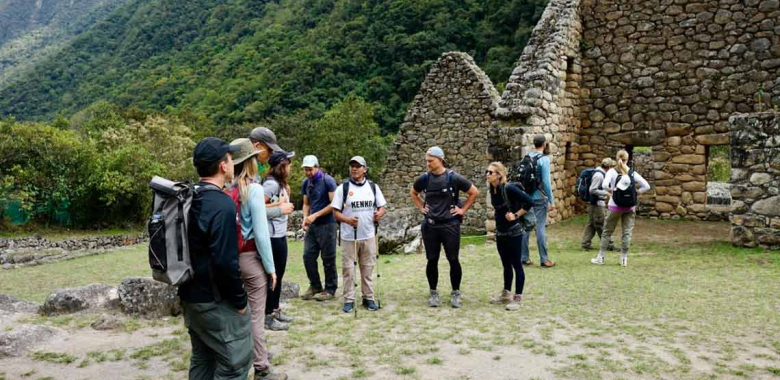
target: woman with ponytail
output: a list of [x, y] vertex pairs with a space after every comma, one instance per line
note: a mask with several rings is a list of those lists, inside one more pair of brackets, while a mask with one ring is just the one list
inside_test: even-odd
[[[610, 195], [602, 236], [611, 237], [619, 220], [621, 222], [622, 234], [622, 247], [620, 265], [626, 268], [629, 247], [632, 233], [635, 222], [635, 210], [637, 202], [637, 195], [650, 190], [650, 185], [641, 175], [628, 166], [629, 156], [627, 150], [619, 150], [616, 156], [617, 165], [607, 172], [603, 181], [604, 187]], [[605, 254], [611, 239], [602, 239], [599, 254], [590, 261], [597, 265], [605, 265]], [[635, 189], [638, 183], [640, 189]]]
[[[507, 182], [507, 169], [501, 162], [491, 162], [488, 167], [485, 174], [489, 189], [491, 201], [495, 211], [497, 249], [503, 266], [503, 290], [499, 296], [490, 301], [494, 304], [506, 304], [505, 310], [516, 310], [520, 307], [525, 279], [524, 271], [522, 265], [522, 256], [523, 238], [526, 232], [521, 222], [522, 217], [533, 205], [533, 198], [514, 185]], [[511, 293], [513, 276], [515, 281], [515, 292]]]

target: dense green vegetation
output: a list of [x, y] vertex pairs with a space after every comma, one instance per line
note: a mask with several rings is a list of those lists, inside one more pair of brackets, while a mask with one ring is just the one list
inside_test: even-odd
[[78, 38], [70, 45], [0, 91], [0, 114], [23, 120], [52, 120], [59, 114], [69, 116], [102, 99], [122, 106], [181, 115], [196, 115], [220, 126], [255, 122], [277, 115], [291, 115], [303, 110], [310, 120], [322, 116], [331, 106], [352, 92], [375, 106], [375, 119], [384, 134], [396, 131], [428, 68], [443, 52], [453, 50], [468, 51], [497, 84], [507, 79], [547, 0], [394, 0], [375, 2], [352, 0], [288, 0], [266, 1], [230, 0], [130, 0]]
[[77, 36], [119, 7], [125, 0], [54, 0], [40, 1], [18, 0], [0, 0], [0, 89], [4, 86], [9, 80], [32, 68], [35, 64], [66, 45]]

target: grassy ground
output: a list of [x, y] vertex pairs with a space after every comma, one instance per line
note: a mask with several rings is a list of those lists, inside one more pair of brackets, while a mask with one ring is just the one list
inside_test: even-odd
[[90, 230], [71, 229], [60, 227], [23, 226], [25, 227], [13, 227], [0, 231], [0, 238], [15, 238], [39, 236], [49, 239], [51, 241], [57, 241], [75, 238], [80, 238], [97, 236], [120, 235], [134, 235], [143, 233], [143, 228], [139, 226], [132, 228], [114, 228], [99, 230], [100, 231]]
[[[510, 312], [488, 303], [489, 297], [501, 291], [501, 268], [494, 246], [480, 238], [464, 238], [461, 259], [464, 270], [462, 309], [426, 308], [427, 286], [422, 255], [381, 257], [381, 311], [372, 313], [360, 308], [358, 315], [341, 313], [339, 301], [321, 303], [293, 300], [287, 312], [297, 318], [288, 333], [270, 332], [269, 343], [276, 366], [296, 379], [657, 379], [780, 379], [780, 255], [773, 251], [735, 249], [723, 241], [728, 238], [728, 224], [638, 220], [628, 268], [619, 267], [617, 255], [608, 255], [606, 266], [594, 266], [588, 262], [593, 253], [578, 250], [583, 219], [575, 219], [549, 228], [551, 258], [559, 264], [554, 269], [526, 268], [525, 296], [521, 310]], [[39, 302], [54, 288], [99, 282], [118, 283], [123, 276], [148, 274], [143, 246], [104, 255], [9, 271], [0, 271], [0, 292]], [[32, 359], [39, 374], [51, 366], [74, 373], [67, 378], [87, 378], [89, 374], [77, 372], [122, 360], [137, 368], [160, 366], [168, 371], [166, 378], [185, 378], [188, 342], [179, 319], [169, 321], [172, 331], [144, 345], [127, 338], [123, 354], [45, 350]], [[307, 287], [301, 259], [301, 243], [291, 243], [287, 279]], [[33, 323], [49, 323], [80, 331], [88, 324], [76, 317], [70, 320], [37, 317]], [[448, 264], [440, 262], [440, 294], [449, 295]], [[137, 333], [153, 322], [128, 320], [124, 334]], [[145, 378], [142, 371], [125, 379]]]

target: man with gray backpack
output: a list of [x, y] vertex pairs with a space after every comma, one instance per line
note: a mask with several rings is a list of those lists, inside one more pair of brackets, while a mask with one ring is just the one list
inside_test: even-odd
[[[611, 240], [611, 236], [606, 236], [602, 235], [608, 190], [603, 185], [603, 181], [608, 170], [614, 166], [612, 158], [604, 158], [599, 167], [585, 169], [578, 178], [575, 186], [575, 190], [579, 198], [587, 203], [587, 210], [588, 220], [581, 243], [581, 249], [585, 251], [591, 250], [592, 239], [597, 234], [601, 240], [605, 238]], [[612, 250], [612, 242], [610, 241], [609, 250]]]
[[185, 325], [190, 333], [192, 352], [190, 362], [189, 379], [201, 380], [212, 379], [246, 379], [252, 364], [253, 350], [250, 314], [238, 263], [238, 240], [236, 232], [236, 207], [230, 197], [221, 191], [225, 183], [231, 181], [234, 175], [232, 153], [241, 149], [216, 138], [205, 138], [196, 145], [192, 160], [201, 179], [195, 186], [155, 178], [152, 182], [155, 210], [149, 223], [150, 240], [149, 257], [155, 279], [180, 286], [178, 292], [182, 305]]

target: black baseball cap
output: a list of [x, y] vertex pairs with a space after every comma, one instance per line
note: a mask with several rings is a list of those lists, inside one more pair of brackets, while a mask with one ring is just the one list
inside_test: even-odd
[[546, 140], [545, 136], [543, 135], [538, 135], [533, 138], [534, 147], [535, 146], [541, 146]]
[[197, 167], [207, 166], [219, 161], [228, 153], [235, 153], [240, 151], [241, 147], [238, 145], [231, 145], [220, 139], [212, 137], [208, 137], [201, 140], [195, 147], [193, 153], [193, 164]]
[[285, 160], [290, 159], [295, 156], [295, 152], [287, 152], [282, 150], [280, 151], [275, 151], [269, 158], [268, 162], [271, 167], [276, 166], [280, 164]]

